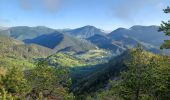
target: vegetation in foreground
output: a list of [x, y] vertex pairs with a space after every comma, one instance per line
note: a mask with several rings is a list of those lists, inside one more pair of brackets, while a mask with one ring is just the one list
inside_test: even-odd
[[[48, 66], [48, 61], [41, 61], [32, 67], [33, 63], [30, 67], [25, 68], [23, 67], [19, 67], [15, 64], [8, 67], [1, 66], [0, 77], [0, 88], [1, 92], [0, 97], [3, 100], [21, 100], [25, 99], [34, 100], [40, 100], [43, 98], [50, 100], [94, 100], [128, 100], [168, 100], [170, 91], [170, 73], [169, 75], [170, 69], [170, 59], [168, 56], [156, 55], [145, 51], [140, 47], [135, 48], [137, 49], [133, 49], [119, 57], [121, 60], [120, 62], [112, 60], [106, 64], [98, 70], [88, 74], [81, 79], [76, 79], [75, 77], [71, 77], [69, 71], [68, 67], [59, 66], [59, 65], [52, 66]], [[76, 80], [76, 82], [72, 83], [72, 80]]]

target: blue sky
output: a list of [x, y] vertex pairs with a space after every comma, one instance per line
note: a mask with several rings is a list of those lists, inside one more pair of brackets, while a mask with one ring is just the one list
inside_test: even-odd
[[7, 27], [16, 26], [45, 26], [58, 29], [69, 28], [74, 28], [81, 27], [87, 25], [92, 25], [105, 30], [112, 30], [119, 27], [123, 27], [127, 28], [132, 26], [135, 25], [158, 25], [160, 24], [162, 20], [168, 20], [169, 16], [163, 13], [162, 9], [168, 7], [166, 6], [170, 5], [170, 0], [0, 0], [0, 26], [9, 26]]

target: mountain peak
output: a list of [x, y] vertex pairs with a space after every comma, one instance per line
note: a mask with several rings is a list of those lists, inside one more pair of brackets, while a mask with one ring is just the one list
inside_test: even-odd
[[35, 28], [42, 29], [47, 28], [49, 27], [43, 26], [36, 26]]
[[97, 29], [95, 26], [89, 25], [87, 25], [81, 28], [96, 28]]
[[83, 27], [82, 27], [69, 31], [71, 32], [66, 32], [69, 34], [73, 36], [75, 36], [79, 38], [88, 38], [95, 35], [96, 34], [105, 34], [102, 30], [90, 25], [88, 25]]

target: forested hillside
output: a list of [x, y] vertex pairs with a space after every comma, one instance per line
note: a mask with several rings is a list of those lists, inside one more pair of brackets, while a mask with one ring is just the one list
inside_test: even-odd
[[52, 50], [48, 48], [43, 47], [38, 45], [33, 44], [27, 45], [22, 42], [18, 40], [13, 39], [9, 37], [2, 35], [0, 35], [0, 52], [1, 56], [6, 56], [16, 58], [30, 59], [36, 57], [41, 57], [45, 56], [43, 57], [50, 55], [52, 52]]
[[[0, 100], [170, 100], [170, 37], [170, 21], [164, 22], [159, 26], [146, 26], [136, 25], [129, 28], [119, 28], [109, 33], [93, 26], [89, 25], [83, 27], [72, 29], [54, 29], [43, 26], [30, 27], [26, 26], [6, 27], [0, 27]], [[48, 0], [42, 0], [46, 3], [49, 3], [44, 8], [52, 7], [51, 16], [54, 14], [53, 10], [56, 6]], [[170, 7], [167, 7], [163, 12], [170, 14]], [[35, 8], [28, 4], [26, 6], [30, 6], [29, 10]], [[92, 11], [98, 10], [94, 6]], [[0, 0], [0, 12], [2, 6]], [[43, 19], [48, 16], [41, 16]], [[63, 23], [69, 22], [67, 19]], [[98, 18], [95, 18], [98, 24]], [[31, 23], [36, 20], [32, 19]], [[62, 14], [58, 14], [64, 18]], [[125, 9], [121, 9], [122, 12]], [[0, 17], [0, 23], [2, 20]], [[56, 14], [55, 17], [59, 15]], [[53, 24], [57, 24], [53, 22]]]

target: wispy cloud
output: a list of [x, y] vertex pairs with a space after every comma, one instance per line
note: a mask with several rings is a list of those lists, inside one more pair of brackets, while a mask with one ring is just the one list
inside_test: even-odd
[[34, 10], [38, 8], [39, 8], [45, 11], [50, 12], [55, 12], [59, 10], [59, 8], [60, 10], [62, 6], [63, 8], [63, 6], [66, 2], [68, 0], [20, 0], [20, 4], [22, 9], [25, 10]]
[[[151, 10], [158, 9], [159, 6], [159, 9], [163, 9], [161, 7], [164, 5], [162, 1], [163, 0], [119, 0], [122, 1], [117, 3], [119, 4], [113, 4], [112, 10], [113, 12], [112, 11], [113, 16], [114, 16], [120, 19], [125, 20], [132, 20], [135, 15], [137, 15], [142, 12], [142, 11], [148, 9], [146, 10]], [[154, 14], [154, 11], [153, 12]]]
[[30, 10], [33, 9], [33, 5], [31, 1], [29, 0], [20, 0], [20, 2], [19, 2], [22, 9], [26, 10]]
[[61, 1], [59, 0], [43, 0], [43, 5], [46, 10], [51, 11], [58, 11], [56, 10], [60, 9], [61, 5]]

